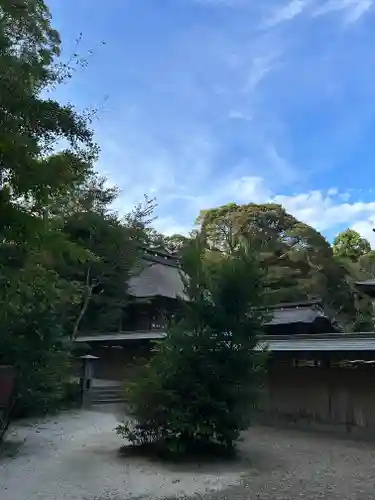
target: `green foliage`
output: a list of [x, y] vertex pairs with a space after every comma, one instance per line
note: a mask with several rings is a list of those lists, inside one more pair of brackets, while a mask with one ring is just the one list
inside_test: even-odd
[[306, 224], [302, 223], [286, 212], [281, 206], [273, 204], [253, 204], [237, 205], [232, 203], [221, 207], [201, 212], [197, 222], [206, 236], [210, 249], [208, 257], [215, 258], [230, 251], [232, 243], [232, 236], [244, 235], [248, 237], [259, 253], [261, 265], [267, 272], [268, 303], [275, 303], [320, 298], [337, 322], [345, 329], [351, 329], [363, 314], [363, 305], [358, 302], [354, 282], [354, 275], [347, 262], [333, 254], [332, 247], [320, 233]]
[[180, 234], [173, 234], [173, 235], [165, 237], [165, 245], [168, 250], [174, 253], [178, 254], [182, 254], [184, 250], [184, 249], [189, 243], [191, 239], [191, 238], [188, 237]]
[[360, 270], [359, 277], [364, 279], [375, 278], [375, 251], [372, 250], [367, 253], [363, 255], [360, 256], [358, 260], [359, 268]]
[[368, 240], [360, 236], [360, 234], [356, 231], [349, 228], [339, 234], [334, 240], [333, 245], [333, 250], [334, 254], [338, 256], [343, 258], [347, 258], [352, 261], [355, 262], [359, 260], [361, 256], [365, 255], [371, 251], [371, 246]]
[[26, 267], [17, 270], [1, 267], [0, 302], [0, 364], [9, 364], [15, 367], [17, 375], [16, 384], [17, 395], [16, 410], [18, 414], [48, 411], [57, 408], [64, 397], [64, 386], [69, 375], [70, 361], [70, 350], [64, 334], [64, 305], [75, 293], [70, 284], [60, 279], [55, 272], [49, 271], [31, 261]]
[[191, 299], [184, 307], [178, 322], [172, 327], [166, 340], [159, 344], [157, 353], [143, 370], [129, 391], [132, 414], [135, 421], [119, 426], [118, 433], [135, 444], [158, 443], [172, 451], [185, 451], [198, 444], [218, 443], [230, 449], [238, 438], [241, 431], [247, 428], [251, 421], [252, 410], [256, 405], [262, 379], [264, 354], [256, 353], [254, 349], [262, 329], [263, 316], [259, 309], [263, 302], [264, 277], [254, 253], [246, 243], [239, 244], [228, 257], [207, 266], [204, 259], [204, 247], [198, 239], [185, 250], [182, 266], [187, 274], [186, 289]]
[[112, 330], [121, 330], [123, 316], [126, 299], [127, 281], [134, 266], [139, 252], [135, 242], [129, 239], [127, 229], [115, 216], [100, 214], [93, 212], [75, 213], [67, 222], [64, 229], [72, 241], [84, 246], [92, 253], [94, 259], [85, 263], [73, 262], [71, 266], [64, 266], [63, 272], [73, 280], [81, 285], [83, 296], [90, 298], [80, 329], [105, 331]]
[[[70, 327], [66, 312], [71, 305], [80, 302], [80, 290], [57, 271], [65, 257], [83, 262], [92, 257], [88, 249], [70, 241], [62, 230], [62, 219], [50, 210], [57, 199], [62, 200], [79, 185], [83, 185], [90, 175], [97, 152], [87, 118], [76, 111], [71, 104], [64, 105], [47, 98], [47, 90], [61, 82], [64, 73], [59, 62], [60, 40], [58, 33], [51, 27], [51, 16], [44, 1], [36, 0], [12, 2], [0, 0], [0, 249], [0, 362], [13, 365], [17, 373], [16, 396], [18, 413], [50, 410], [57, 407], [63, 399], [70, 362], [70, 349], [67, 333]], [[61, 143], [66, 149], [56, 150]]]
[[[75, 111], [72, 105], [63, 105], [45, 97], [45, 90], [59, 81], [57, 59], [60, 53], [60, 41], [58, 33], [51, 27], [50, 13], [42, 0], [12, 2], [1, 0], [0, 5], [0, 215], [0, 235], [2, 239], [19, 242], [36, 240], [44, 229], [43, 212], [45, 205], [54, 194], [65, 192], [74, 182], [82, 182], [90, 170], [97, 153], [86, 118]], [[62, 141], [66, 144], [66, 150], [52, 154], [54, 145]]]
[[72, 337], [76, 336], [79, 330], [84, 331], [118, 331], [122, 329], [128, 303], [127, 284], [131, 273], [135, 267], [141, 254], [149, 218], [152, 214], [153, 206], [146, 200], [145, 204], [136, 207], [132, 213], [120, 220], [116, 214], [108, 208], [108, 204], [116, 197], [117, 192], [111, 188], [105, 188], [103, 179], [93, 177], [86, 189], [80, 195], [82, 201], [72, 212], [65, 217], [63, 230], [71, 243], [86, 249], [90, 254], [91, 258], [83, 262], [72, 259], [66, 259], [62, 264], [60, 273], [67, 279], [75, 282], [81, 291], [82, 299], [78, 307], [73, 307], [70, 313], [76, 320], [72, 330]]

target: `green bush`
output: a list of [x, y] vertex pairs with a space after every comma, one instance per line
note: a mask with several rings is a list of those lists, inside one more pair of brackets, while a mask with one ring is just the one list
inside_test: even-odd
[[16, 416], [27, 416], [52, 412], [60, 408], [67, 396], [67, 386], [71, 371], [71, 359], [68, 347], [60, 342], [49, 343], [45, 337], [40, 344], [40, 348], [36, 349], [35, 335], [17, 336], [13, 335], [13, 340], [2, 336], [0, 343], [0, 349], [2, 353], [2, 359], [15, 368], [16, 372], [15, 397], [16, 396], [14, 412]]
[[191, 300], [183, 306], [183, 312], [177, 323], [169, 330], [167, 339], [158, 345], [158, 352], [142, 370], [134, 383], [128, 386], [128, 399], [133, 420], [119, 426], [116, 432], [135, 445], [157, 444], [171, 451], [185, 452], [197, 447], [219, 444], [230, 450], [242, 431], [250, 425], [252, 410], [256, 407], [264, 373], [264, 354], [254, 350], [262, 330], [263, 317], [261, 311], [264, 279], [257, 260], [248, 245], [242, 244], [228, 256], [208, 265], [205, 261], [201, 243], [197, 241], [186, 251], [183, 261], [184, 268], [189, 277], [185, 286]]
[[38, 266], [18, 270], [16, 274], [2, 267], [0, 286], [1, 301], [0, 329], [0, 363], [14, 366], [16, 373], [15, 398], [16, 402], [14, 411], [17, 416], [32, 415], [57, 410], [64, 400], [66, 384], [71, 374], [71, 347], [64, 328], [64, 298], [70, 295], [70, 285], [60, 280], [57, 274]]

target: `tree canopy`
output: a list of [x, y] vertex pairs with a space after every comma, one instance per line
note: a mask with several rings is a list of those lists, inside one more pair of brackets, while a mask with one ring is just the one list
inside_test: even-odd
[[333, 250], [334, 254], [340, 257], [347, 258], [354, 262], [358, 261], [361, 256], [368, 254], [371, 250], [371, 246], [369, 242], [366, 238], [361, 237], [359, 233], [352, 229], [349, 228], [337, 235], [333, 243]]
[[[97, 156], [97, 149], [93, 141], [93, 135], [87, 119], [70, 104], [63, 105], [52, 99], [46, 97], [46, 90], [59, 82], [62, 76], [61, 66], [58, 62], [61, 44], [59, 34], [51, 27], [51, 15], [43, 0], [12, 2], [2, 0], [0, 4], [0, 153], [0, 233], [2, 238], [20, 243], [35, 238], [45, 230], [46, 223], [43, 212], [51, 197], [63, 193], [74, 184], [83, 182], [90, 171]], [[58, 151], [56, 145], [63, 142], [65, 148]]]
[[241, 235], [246, 236], [259, 254], [261, 263], [268, 276], [268, 299], [270, 303], [318, 298], [323, 300], [327, 308], [346, 329], [351, 329], [361, 312], [354, 284], [354, 278], [345, 259], [337, 259], [329, 242], [315, 229], [299, 221], [278, 204], [249, 204], [239, 205], [232, 203], [213, 209], [202, 211], [196, 222], [198, 227], [205, 235], [209, 252], [217, 255], [226, 254], [232, 250], [232, 238]]

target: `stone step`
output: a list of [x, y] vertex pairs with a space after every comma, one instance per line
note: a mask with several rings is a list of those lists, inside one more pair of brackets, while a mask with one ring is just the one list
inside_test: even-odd
[[94, 387], [92, 390], [92, 393], [95, 394], [118, 394], [123, 392], [122, 388], [106, 388], [108, 389], [101, 388], [99, 389]]
[[91, 400], [93, 405], [103, 404], [116, 403], [120, 403], [125, 401], [125, 397], [121, 386], [109, 386], [107, 387], [94, 387], [92, 390]]
[[119, 403], [123, 403], [125, 400], [124, 388], [122, 383], [106, 383], [102, 381], [96, 385], [95, 382], [92, 388], [91, 397], [91, 401], [93, 405], [102, 405]]
[[102, 391], [100, 392], [92, 391], [92, 396], [99, 397], [104, 397], [121, 396], [123, 395], [123, 391], [119, 391], [121, 390], [117, 391]]
[[99, 390], [114, 389], [118, 389], [122, 387], [122, 385], [121, 384], [117, 385], [97, 385], [93, 384], [92, 388]]
[[100, 405], [113, 404], [117, 404], [124, 403], [125, 401], [125, 399], [121, 398], [114, 398], [110, 399], [93, 399], [91, 403], [93, 404], [91, 405]]

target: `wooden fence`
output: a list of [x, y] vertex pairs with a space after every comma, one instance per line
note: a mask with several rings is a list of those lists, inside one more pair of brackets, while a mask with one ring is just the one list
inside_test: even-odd
[[375, 431], [375, 367], [370, 364], [349, 364], [345, 367], [333, 366], [329, 363], [313, 364], [309, 366], [295, 366], [276, 362], [271, 365], [269, 370], [263, 399], [261, 407], [263, 412], [269, 416], [291, 421], [296, 423], [325, 424], [344, 427], [348, 430], [355, 428], [370, 429]]

